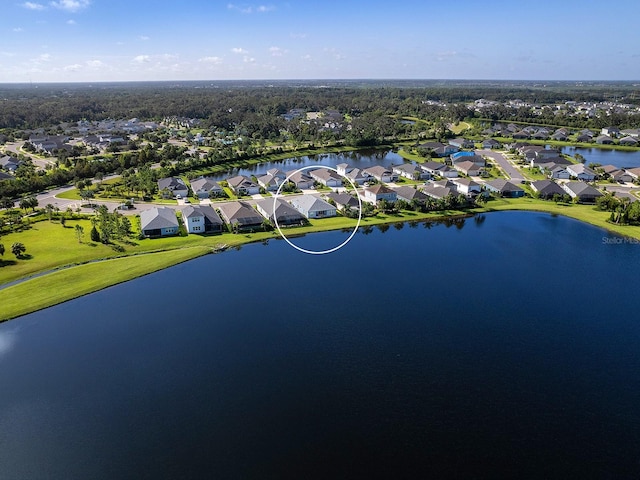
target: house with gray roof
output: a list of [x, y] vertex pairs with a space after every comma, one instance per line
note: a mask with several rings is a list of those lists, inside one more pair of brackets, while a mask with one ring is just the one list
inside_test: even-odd
[[576, 181], [574, 182], [569, 182], [562, 185], [563, 190], [575, 199], [577, 198], [579, 203], [594, 203], [597, 198], [602, 196], [602, 193], [593, 187], [583, 182]]
[[[179, 198], [178, 195], [182, 198], [187, 198], [189, 190], [187, 186], [183, 179], [179, 177], [167, 177], [167, 178], [158, 179], [157, 183], [159, 192], [164, 196], [168, 197]], [[166, 194], [162, 192], [167, 192]]]
[[419, 167], [411, 163], [403, 163], [403, 164], [392, 166], [392, 172], [402, 177], [412, 180], [422, 180], [430, 178], [430, 174]]
[[375, 166], [364, 169], [363, 172], [364, 174], [369, 175], [373, 177], [380, 182], [392, 182], [397, 180], [398, 175], [394, 173], [386, 167], [380, 166]]
[[366, 201], [375, 205], [382, 200], [393, 203], [397, 200], [397, 195], [395, 191], [386, 186], [381, 184], [378, 184], [373, 186], [365, 188], [363, 194], [363, 199]]
[[303, 195], [292, 199], [290, 203], [293, 207], [295, 209], [307, 218], [323, 218], [336, 216], [337, 211], [336, 207], [314, 195]]
[[280, 176], [269, 173], [261, 176], [257, 178], [258, 184], [266, 190], [273, 192], [277, 191], [282, 183], [284, 182], [284, 178], [280, 177]]
[[410, 203], [414, 201], [421, 203], [423, 203], [427, 200], [428, 196], [424, 193], [416, 188], [409, 186], [401, 186], [394, 189], [395, 190], [397, 199]]
[[213, 197], [222, 196], [224, 193], [224, 191], [217, 181], [210, 178], [204, 177], [200, 177], [191, 181], [191, 187], [195, 195], [200, 199], [205, 199]]
[[247, 202], [239, 201], [224, 203], [219, 206], [220, 213], [227, 224], [231, 226], [232, 230], [237, 231], [248, 231], [261, 229], [264, 218], [253, 208]]
[[280, 198], [275, 199], [275, 210], [274, 207], [274, 198], [268, 198], [258, 201], [256, 204], [256, 208], [259, 213], [275, 225], [277, 220], [277, 224], [280, 226], [297, 225], [302, 225], [306, 223], [306, 218], [297, 210], [284, 200]]
[[458, 194], [453, 185], [449, 186], [443, 186], [439, 184], [432, 183], [428, 183], [419, 187], [423, 193], [432, 198], [439, 200], [444, 198], [448, 196]]
[[561, 196], [567, 193], [557, 183], [550, 180], [539, 180], [531, 183], [531, 187], [533, 191], [537, 192], [540, 198], [545, 199], [550, 199], [557, 195]]
[[15, 172], [22, 161], [15, 158], [7, 155], [0, 157], [0, 168], [8, 172]]
[[0, 181], [6, 180], [10, 180], [15, 178], [11, 175], [7, 173], [0, 171]]
[[141, 233], [146, 237], [157, 237], [175, 235], [178, 233], [179, 225], [175, 210], [167, 207], [156, 207], [151, 209], [142, 211], [140, 215]]
[[338, 187], [342, 186], [342, 178], [337, 173], [332, 170], [325, 168], [320, 168], [310, 171], [310, 176], [316, 181], [326, 186], [331, 187]]
[[260, 186], [249, 178], [243, 175], [239, 175], [227, 179], [227, 183], [236, 195], [252, 195], [260, 193]]
[[209, 233], [222, 233], [224, 224], [217, 212], [210, 206], [205, 205], [191, 205], [182, 210], [182, 215], [183, 221], [188, 233], [194, 233], [198, 234]]
[[289, 178], [289, 181], [293, 183], [297, 189], [303, 190], [312, 188], [315, 180], [304, 172], [292, 170], [287, 172], [285, 176]]
[[355, 209], [359, 209], [360, 207], [359, 203], [357, 198], [347, 193], [342, 193], [332, 192], [325, 195], [325, 198], [334, 202], [336, 206], [339, 210], [344, 210], [347, 208]]
[[485, 187], [488, 191], [499, 194], [502, 197], [515, 198], [524, 196], [525, 192], [522, 188], [506, 180], [502, 179], [495, 179], [485, 183]]

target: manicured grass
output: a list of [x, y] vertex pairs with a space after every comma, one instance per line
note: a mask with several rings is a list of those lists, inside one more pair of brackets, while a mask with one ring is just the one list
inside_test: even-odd
[[458, 135], [467, 130], [471, 129], [472, 125], [467, 122], [462, 121], [455, 125], [452, 124], [449, 128], [454, 134]]
[[419, 163], [423, 163], [431, 159], [422, 156], [409, 149], [409, 147], [400, 148], [397, 153], [403, 158], [410, 161], [414, 161]]

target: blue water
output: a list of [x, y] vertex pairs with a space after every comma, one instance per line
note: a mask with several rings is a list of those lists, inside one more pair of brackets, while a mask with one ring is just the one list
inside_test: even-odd
[[[414, 223], [360, 231], [348, 245], [330, 256], [304, 255], [278, 239], [208, 256], [0, 325], [0, 479], [356, 478], [637, 478], [640, 474], [640, 332], [636, 296], [640, 246], [571, 219], [536, 213], [504, 212], [443, 224]], [[338, 243], [344, 232], [314, 234], [318, 245]]]
[[348, 152], [337, 154], [321, 154], [287, 159], [282, 161], [268, 162], [250, 166], [246, 168], [235, 168], [226, 173], [210, 176], [218, 181], [223, 180], [236, 175], [259, 176], [266, 173], [266, 171], [273, 168], [277, 168], [285, 172], [308, 166], [327, 166], [335, 168], [337, 164], [346, 163], [352, 167], [363, 169], [378, 165], [387, 167], [405, 162], [401, 156], [396, 153], [389, 150], [364, 150], [366, 151]]
[[613, 165], [622, 168], [627, 168], [640, 167], [640, 151], [625, 151], [609, 149], [588, 148], [578, 147], [561, 147], [561, 153], [572, 156], [577, 153], [583, 156], [587, 165], [591, 163], [598, 163], [602, 165]]

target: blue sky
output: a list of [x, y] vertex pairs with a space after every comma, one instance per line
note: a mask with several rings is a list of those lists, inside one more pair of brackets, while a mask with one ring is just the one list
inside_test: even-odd
[[458, 0], [453, 2], [426, 0], [371, 1], [353, 0], [294, 0], [270, 3], [205, 0], [38, 0], [24, 1], [0, 0], [0, 82], [32, 82], [172, 80], [404, 78], [413, 79], [640, 80], [640, 29], [637, 25], [637, 0], [621, 0], [610, 4], [588, 0], [542, 0], [531, 2]]

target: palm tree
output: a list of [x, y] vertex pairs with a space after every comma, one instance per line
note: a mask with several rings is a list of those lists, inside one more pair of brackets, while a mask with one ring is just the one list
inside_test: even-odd
[[17, 257], [15, 258], [21, 258], [26, 250], [26, 248], [23, 244], [19, 242], [16, 242], [12, 244], [11, 249], [12, 253]]

